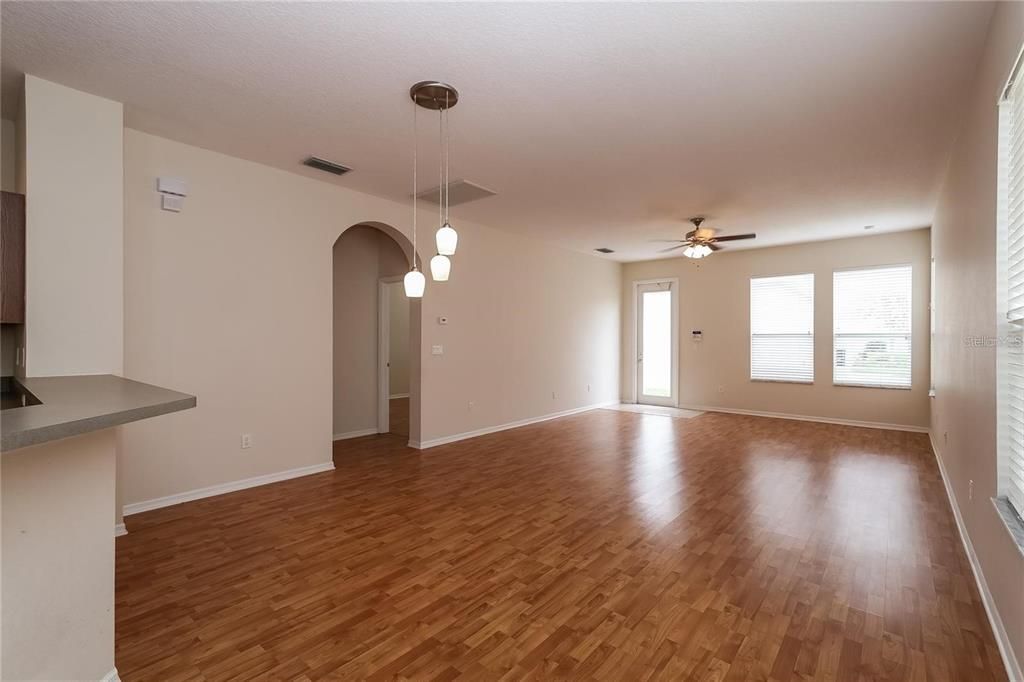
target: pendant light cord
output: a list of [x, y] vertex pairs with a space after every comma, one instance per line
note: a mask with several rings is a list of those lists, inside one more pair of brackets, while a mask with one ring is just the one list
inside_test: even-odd
[[414, 100], [414, 128], [413, 173], [413, 243], [412, 266], [414, 271], [417, 267], [417, 183], [418, 153], [418, 123], [417, 110], [419, 105]]
[[443, 226], [445, 217], [444, 203], [446, 187], [445, 187], [444, 164], [444, 110], [439, 110], [439, 186], [438, 190], [439, 194], [439, 229]]
[[444, 212], [444, 220], [445, 224], [449, 224], [450, 194], [450, 149], [449, 94], [446, 90], [445, 95], [446, 106], [444, 112], [445, 144], [445, 166], [444, 179], [445, 189]]

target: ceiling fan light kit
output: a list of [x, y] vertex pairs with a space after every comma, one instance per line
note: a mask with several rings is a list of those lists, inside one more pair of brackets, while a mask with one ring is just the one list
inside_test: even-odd
[[682, 256], [693, 259], [703, 259], [712, 253], [722, 249], [718, 242], [743, 240], [757, 238], [755, 233], [717, 237], [712, 229], [700, 227], [705, 219], [702, 215], [689, 219], [695, 228], [685, 235], [685, 239], [679, 240], [669, 240], [677, 243], [677, 245], [661, 250], [662, 253], [683, 249]]
[[431, 278], [438, 283], [448, 281], [451, 271], [451, 257], [456, 253], [458, 242], [458, 232], [451, 226], [449, 216], [450, 138], [448, 112], [458, 102], [459, 94], [454, 87], [440, 81], [421, 81], [410, 87], [410, 97], [414, 103], [413, 196], [413, 263], [404, 280], [407, 298], [422, 298], [425, 287], [425, 278], [418, 268], [417, 258], [418, 136], [417, 111], [419, 107], [439, 112], [439, 175], [440, 179], [439, 228], [435, 235], [436, 254], [430, 261]]

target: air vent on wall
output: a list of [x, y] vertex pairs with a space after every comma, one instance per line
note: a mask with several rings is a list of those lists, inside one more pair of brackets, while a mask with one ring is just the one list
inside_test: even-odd
[[[450, 183], [448, 201], [449, 207], [496, 195], [494, 191], [464, 180], [458, 180]], [[435, 187], [419, 194], [417, 198], [433, 203], [440, 203], [440, 187]]]
[[600, 248], [595, 248], [594, 251], [604, 254], [607, 254], [614, 253], [614, 250], [606, 247], [598, 247]]
[[303, 164], [309, 167], [337, 175], [342, 175], [350, 171], [351, 169], [342, 165], [319, 158], [311, 156], [303, 161]]

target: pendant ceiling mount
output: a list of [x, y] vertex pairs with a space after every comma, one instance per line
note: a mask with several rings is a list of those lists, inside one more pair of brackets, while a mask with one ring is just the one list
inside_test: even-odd
[[422, 81], [417, 83], [410, 88], [410, 97], [419, 106], [436, 111], [450, 109], [457, 104], [459, 96], [458, 91], [452, 86], [442, 82], [434, 81]]

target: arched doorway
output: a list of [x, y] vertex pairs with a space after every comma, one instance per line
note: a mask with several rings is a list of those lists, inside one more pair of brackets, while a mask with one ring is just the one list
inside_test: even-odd
[[332, 245], [333, 385], [333, 432], [335, 441], [385, 433], [414, 443], [419, 441], [420, 347], [421, 330], [420, 300], [405, 298], [402, 279], [409, 266], [413, 246], [401, 232], [384, 223], [364, 222], [348, 227]]

